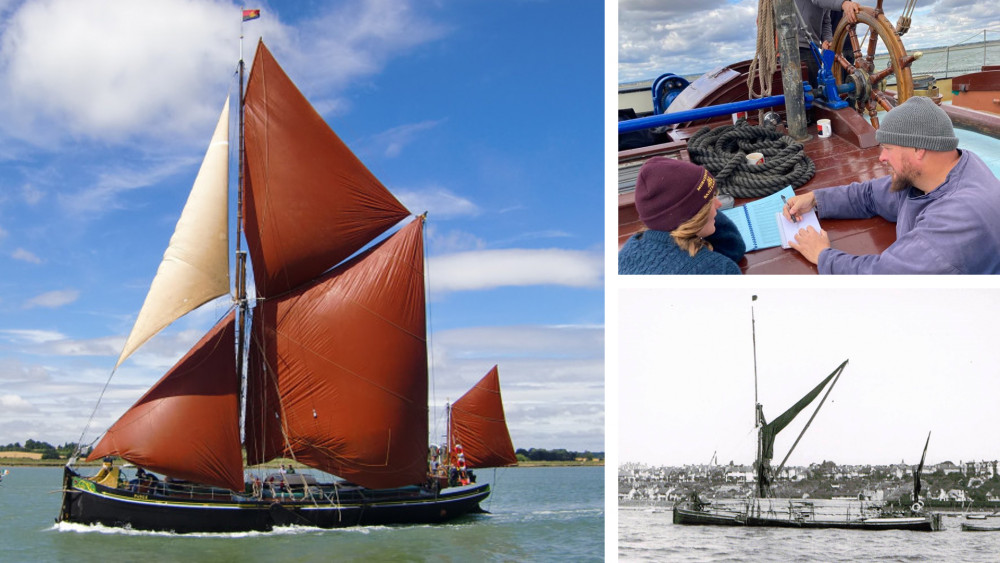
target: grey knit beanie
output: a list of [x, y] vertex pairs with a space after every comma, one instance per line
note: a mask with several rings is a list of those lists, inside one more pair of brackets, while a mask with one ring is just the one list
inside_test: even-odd
[[938, 151], [950, 151], [957, 148], [958, 140], [954, 133], [953, 125], [948, 115], [929, 98], [915, 95], [887, 113], [876, 132], [876, 139], [879, 143]]

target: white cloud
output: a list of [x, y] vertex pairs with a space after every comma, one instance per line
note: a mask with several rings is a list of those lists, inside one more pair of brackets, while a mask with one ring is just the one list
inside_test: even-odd
[[412, 212], [418, 214], [427, 211], [429, 218], [434, 219], [440, 218], [469, 217], [477, 216], [480, 212], [479, 207], [473, 202], [442, 187], [431, 187], [418, 190], [398, 189], [394, 190], [399, 200]]
[[505, 249], [467, 252], [433, 257], [429, 260], [430, 284], [431, 292], [441, 292], [486, 289], [507, 286], [556, 285], [572, 287], [600, 287], [602, 283], [603, 257], [600, 253], [560, 249]]
[[8, 339], [14, 342], [25, 342], [33, 344], [39, 344], [61, 340], [65, 338], [63, 334], [54, 331], [32, 330], [0, 330], [0, 334], [8, 335]]
[[34, 411], [35, 407], [29, 402], [17, 395], [9, 394], [0, 395], [0, 407], [6, 412], [27, 412]]
[[[203, 141], [206, 127], [215, 122], [224, 94], [232, 87], [239, 27], [239, 8], [227, 0], [161, 0], [154, 5], [126, 0], [93, 0], [83, 7], [75, 0], [49, 0], [42, 2], [22, 2], [5, 9], [0, 40], [0, 155], [17, 154], [19, 143], [50, 147], [80, 140], [124, 144], [141, 151], [159, 153]], [[407, 1], [369, 0], [319, 8], [294, 29], [282, 23], [280, 8], [264, 6], [262, 17], [244, 26], [244, 57], [250, 65], [257, 40], [263, 36], [293, 80], [322, 112], [343, 111], [350, 101], [338, 98], [338, 93], [360, 78], [378, 73], [395, 57], [412, 54], [414, 47], [442, 37], [448, 30], [416, 13]], [[419, 131], [437, 123], [427, 122], [400, 129], [403, 136], [388, 145], [387, 154], [394, 155]]]
[[71, 0], [24, 3], [8, 17], [0, 44], [4, 56], [0, 65], [0, 82], [6, 86], [4, 112], [6, 134], [34, 142], [42, 141], [37, 135], [48, 130], [56, 136], [121, 141], [137, 134], [156, 130], [154, 137], [188, 134], [217, 111], [234, 65], [232, 38], [238, 36], [236, 9], [231, 3], [218, 0], [162, 0], [155, 5], [124, 0], [94, 0], [83, 7]]
[[75, 290], [56, 290], [41, 294], [28, 300], [23, 307], [28, 308], [40, 307], [47, 308], [55, 308], [63, 306], [73, 302], [77, 300], [79, 296], [79, 291]]
[[42, 260], [38, 256], [31, 252], [22, 248], [18, 248], [11, 254], [12, 258], [23, 261], [36, 264], [41, 264]]

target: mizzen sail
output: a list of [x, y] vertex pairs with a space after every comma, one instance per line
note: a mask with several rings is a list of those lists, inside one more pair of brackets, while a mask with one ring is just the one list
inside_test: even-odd
[[175, 320], [210, 300], [229, 292], [228, 185], [229, 151], [228, 144], [229, 102], [227, 98], [208, 149], [189, 196], [141, 310], [116, 364], [118, 366], [141, 345]]
[[248, 373], [245, 437], [248, 464], [262, 463], [279, 456], [294, 457], [297, 461], [373, 489], [418, 484], [426, 479], [427, 425], [427, 373], [425, 303], [423, 269], [422, 218], [418, 218], [386, 240], [323, 276], [315, 284], [260, 303], [255, 310]]
[[517, 460], [506, 423], [499, 383], [498, 369], [495, 365], [475, 386], [453, 404], [451, 408], [451, 429], [452, 451], [455, 444], [462, 446], [466, 463], [468, 468], [499, 467], [517, 465]]
[[257, 294], [266, 297], [279, 295], [315, 278], [370, 243], [378, 236], [410, 214], [335, 134], [284, 72], [261, 41], [257, 49], [245, 96], [246, 178], [245, 201], [246, 207], [245, 234], [253, 264]]
[[239, 410], [238, 397], [240, 381], [236, 373], [234, 346], [235, 330], [234, 315], [232, 311], [210, 331], [108, 430], [87, 458], [92, 461], [105, 456], [119, 456], [139, 466], [177, 478], [242, 491], [244, 487], [239, 430]]

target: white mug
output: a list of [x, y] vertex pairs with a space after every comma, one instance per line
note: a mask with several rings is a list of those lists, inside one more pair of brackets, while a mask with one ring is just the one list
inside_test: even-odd
[[758, 152], [754, 152], [746, 155], [746, 159], [749, 165], [758, 165], [764, 163], [764, 158], [763, 154]]
[[832, 135], [832, 130], [831, 123], [829, 119], [818, 119], [817, 122], [817, 126], [818, 136], [821, 138], [828, 138]]

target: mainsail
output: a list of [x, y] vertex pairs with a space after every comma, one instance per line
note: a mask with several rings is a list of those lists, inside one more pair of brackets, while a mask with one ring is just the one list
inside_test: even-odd
[[422, 218], [418, 218], [384, 242], [324, 276], [314, 284], [260, 304], [255, 313], [247, 387], [246, 440], [248, 463], [255, 465], [283, 455], [368, 487], [381, 488], [421, 483], [426, 478], [427, 426], [427, 375], [422, 242]]
[[766, 422], [761, 404], [757, 404], [757, 412], [759, 431], [759, 445], [757, 465], [757, 491], [759, 496], [767, 496], [771, 480], [770, 469], [770, 462], [773, 457], [774, 442], [778, 433], [782, 430], [826, 388], [843, 370], [847, 363], [847, 359], [828, 376], [797, 402], [770, 423]]
[[494, 366], [476, 385], [452, 405], [450, 419], [451, 450], [457, 444], [462, 446], [466, 463], [468, 468], [499, 467], [517, 465], [517, 460], [506, 423], [499, 383], [498, 367]]
[[229, 151], [228, 142], [229, 102], [227, 98], [208, 149], [184, 208], [138, 317], [116, 364], [116, 368], [133, 352], [150, 338], [177, 319], [210, 300], [229, 292], [228, 183]]

